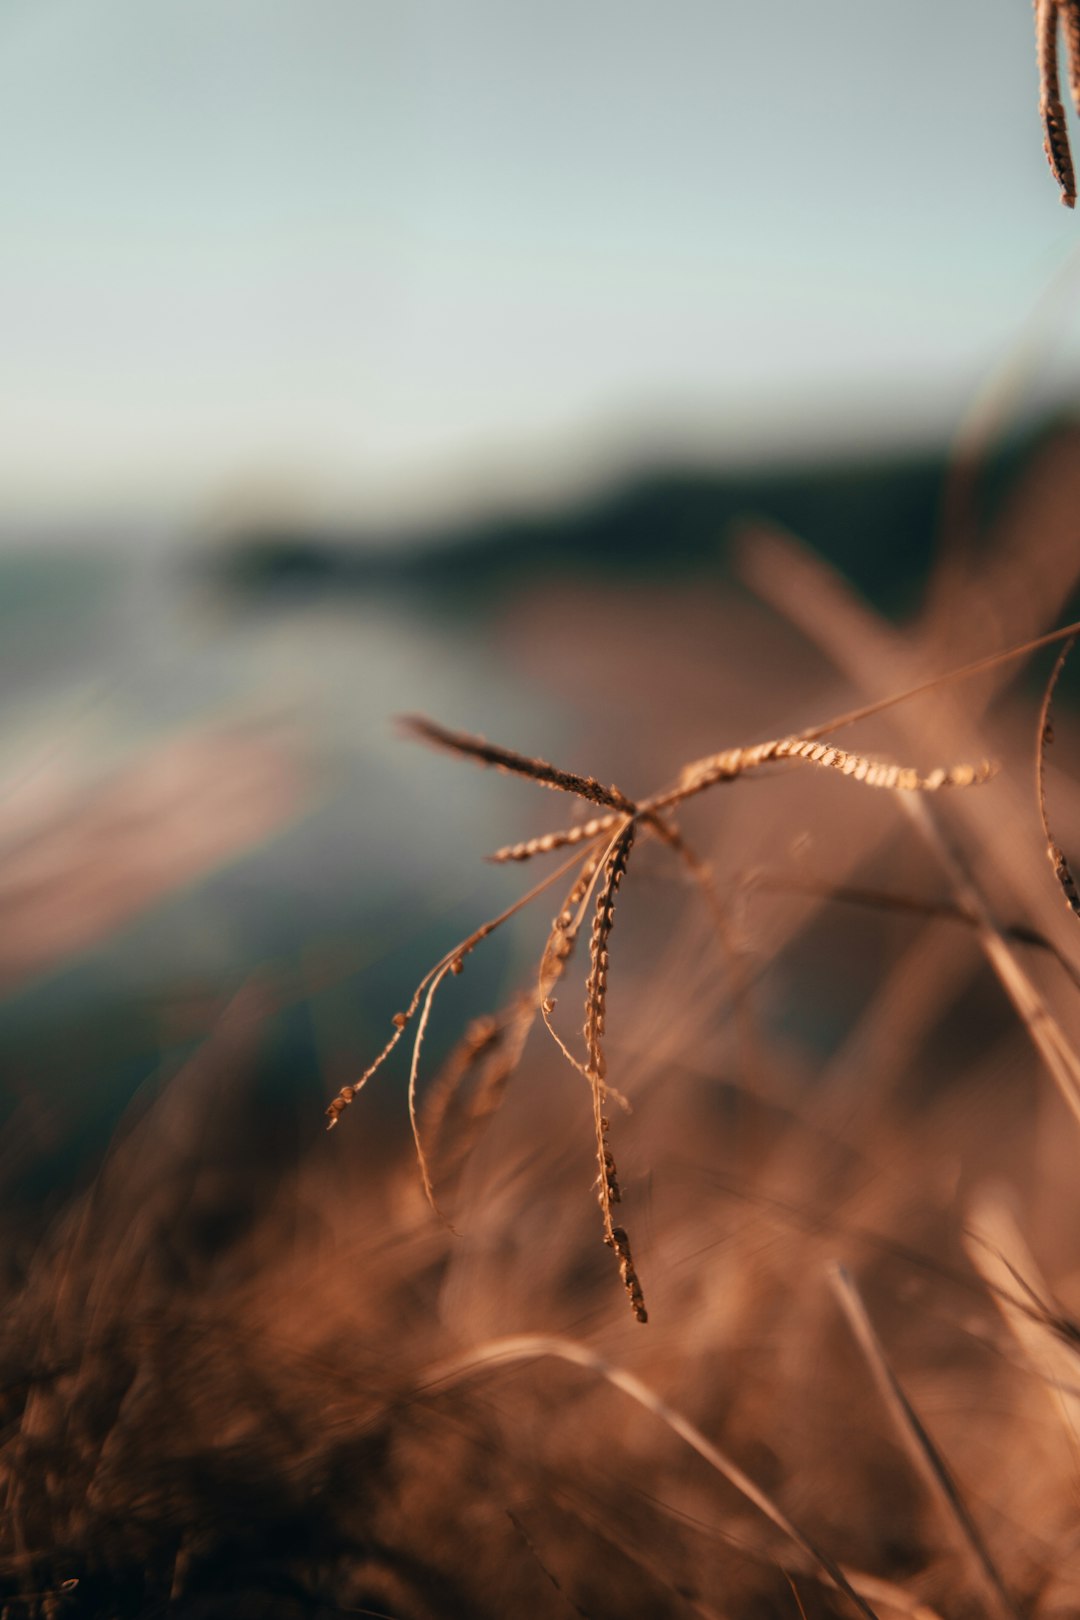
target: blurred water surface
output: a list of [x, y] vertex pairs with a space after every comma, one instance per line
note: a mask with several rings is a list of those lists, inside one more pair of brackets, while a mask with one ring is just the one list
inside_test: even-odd
[[[515, 894], [515, 875], [483, 865], [479, 855], [505, 841], [506, 830], [482, 775], [403, 743], [394, 733], [393, 714], [416, 709], [511, 736], [530, 715], [537, 735], [558, 733], [560, 713], [473, 623], [400, 588], [339, 594], [296, 591], [241, 603], [224, 595], [190, 545], [0, 552], [0, 904], [6, 917], [0, 960], [0, 1031], [9, 1106], [31, 1095], [107, 1118], [154, 1069], [203, 1035], [226, 997], [254, 971], [279, 983], [287, 1030], [275, 1049], [287, 1085], [320, 1067], [317, 1046], [348, 1070], [381, 1043], [387, 1020], [431, 959]], [[497, 996], [516, 960], [512, 949], [480, 958], [456, 998], [464, 1013]]]

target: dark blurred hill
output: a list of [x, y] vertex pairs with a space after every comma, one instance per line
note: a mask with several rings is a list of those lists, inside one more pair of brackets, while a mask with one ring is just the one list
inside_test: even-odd
[[[654, 468], [581, 498], [537, 512], [511, 513], [399, 537], [375, 530], [319, 531], [296, 525], [259, 524], [232, 530], [212, 567], [218, 582], [237, 598], [371, 589], [394, 584], [437, 590], [442, 597], [526, 586], [531, 575], [634, 577], [725, 574], [730, 537], [746, 522], [761, 518], [792, 530], [879, 605], [894, 613], [910, 609], [940, 542], [942, 503], [950, 457], [945, 450], [736, 471], [685, 467]], [[981, 505], [993, 511], [1018, 469], [1050, 431], [1045, 428], [999, 451], [982, 481]]]

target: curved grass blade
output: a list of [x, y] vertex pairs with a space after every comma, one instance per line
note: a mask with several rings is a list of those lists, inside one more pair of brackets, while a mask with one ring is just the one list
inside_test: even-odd
[[[925, 900], [914, 896], [844, 884], [831, 884], [797, 875], [779, 878], [760, 872], [745, 884], [748, 891], [760, 890], [783, 894], [805, 893], [824, 900], [931, 919], [960, 923], [977, 929], [980, 920], [955, 902]], [[999, 927], [1003, 938], [1010, 942], [1026, 945], [1051, 955], [1079, 993], [1080, 974], [1052, 940], [1035, 928], [1025, 924], [1010, 924]]]
[[458, 1382], [485, 1367], [503, 1365], [544, 1358], [555, 1358], [574, 1364], [602, 1378], [654, 1416], [701, 1457], [823, 1571], [830, 1584], [843, 1593], [867, 1620], [879, 1620], [877, 1615], [833, 1557], [814, 1543], [753, 1480], [695, 1425], [628, 1370], [607, 1361], [580, 1343], [552, 1336], [524, 1335], [489, 1342], [458, 1358], [440, 1364], [431, 1370], [429, 1385]]
[[496, 1014], [474, 1019], [449, 1056], [426, 1094], [421, 1120], [422, 1134], [429, 1144], [428, 1155], [441, 1148], [449, 1133], [451, 1117], [456, 1114], [459, 1133], [455, 1139], [449, 1167], [451, 1173], [459, 1170], [469, 1156], [484, 1125], [500, 1107], [508, 1083], [518, 1067], [537, 1012], [536, 1000], [530, 993], [520, 993]]
[[1066, 902], [1073, 914], [1080, 916], [1080, 893], [1066, 857], [1054, 838], [1049, 823], [1045, 790], [1045, 752], [1054, 739], [1051, 712], [1054, 692], [1066, 661], [1077, 640], [1074, 636], [1068, 640], [1058, 655], [1045, 691], [1039, 717], [1036, 752], [1036, 773], [1038, 804], [1049, 860]]
[[818, 726], [804, 731], [802, 736], [815, 740], [868, 718], [946, 685], [978, 675], [1074, 636], [1080, 635], [1080, 621], [1075, 621], [1042, 636], [1030, 639], [930, 678], [916, 685], [845, 712]]
[[[406, 1009], [393, 1016], [395, 1031], [381, 1052], [356, 1083], [344, 1086], [327, 1108], [328, 1131], [336, 1126], [341, 1115], [393, 1051], [419, 1008], [427, 991], [425, 1006], [429, 1007], [435, 990], [448, 973], [460, 973], [465, 958], [480, 942], [551, 886], [573, 866], [579, 857], [575, 856], [556, 869], [499, 915], [485, 923], [443, 956], [420, 981]], [[422, 1020], [426, 1026], [426, 1014]]]
[[917, 1469], [944, 1511], [968, 1557], [974, 1575], [992, 1609], [1009, 1620], [1021, 1620], [1019, 1611], [1012, 1599], [952, 1474], [910, 1401], [887, 1356], [868, 1315], [854, 1280], [843, 1266], [835, 1263], [830, 1269], [830, 1283], [869, 1366], [882, 1397]]

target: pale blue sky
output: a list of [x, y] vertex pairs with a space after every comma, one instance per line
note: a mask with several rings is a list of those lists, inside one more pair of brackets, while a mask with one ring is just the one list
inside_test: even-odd
[[[311, 511], [409, 519], [521, 489], [553, 488], [682, 439], [718, 459], [948, 433], [1076, 240], [1080, 221], [1060, 207], [1041, 151], [1029, 0], [761, 0], [0, 0], [0, 512], [205, 512], [261, 489]], [[1080, 375], [1075, 346], [1056, 362], [1060, 389]]]

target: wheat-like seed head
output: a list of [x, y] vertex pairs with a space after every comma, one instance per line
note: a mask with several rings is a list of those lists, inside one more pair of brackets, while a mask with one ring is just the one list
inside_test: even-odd
[[598, 780], [562, 770], [546, 761], [491, 744], [484, 738], [446, 728], [423, 716], [405, 716], [398, 722], [406, 732], [433, 746], [473, 759], [480, 764], [494, 767], [504, 773], [526, 777], [554, 790], [570, 793], [591, 802], [624, 812], [634, 807], [615, 785], [605, 788]]
[[1080, 0], [1059, 0], [1059, 14], [1066, 42], [1070, 87], [1074, 108], [1080, 114]]
[[[688, 871], [714, 915], [738, 1004], [745, 999], [723, 904], [706, 865], [691, 851], [668, 813], [685, 800], [772, 762], [806, 763], [834, 771], [865, 786], [918, 794], [979, 785], [991, 779], [997, 767], [988, 762], [938, 767], [923, 775], [916, 767], [879, 760], [821, 741], [829, 734], [947, 682], [965, 678], [1080, 632], [1079, 622], [830, 719], [803, 734], [721, 751], [685, 765], [672, 786], [637, 801], [597, 780], [414, 716], [403, 723], [410, 734], [432, 745], [600, 806], [604, 813], [574, 827], [548, 833], [498, 850], [493, 860], [523, 861], [565, 848], [575, 851], [558, 869], [449, 952], [424, 976], [405, 1010], [394, 1015], [394, 1034], [359, 1081], [343, 1088], [327, 1109], [329, 1129], [389, 1055], [406, 1029], [416, 1020], [409, 1088], [409, 1106], [424, 1189], [434, 1208], [434, 1194], [417, 1118], [418, 1059], [434, 996], [447, 975], [459, 972], [467, 954], [565, 873], [576, 870], [571, 887], [552, 925], [541, 956], [535, 998], [522, 1006], [507, 1030], [505, 1054], [495, 1054], [472, 1101], [474, 1125], [495, 1108], [517, 1063], [537, 1011], [568, 1062], [587, 1079], [592, 1092], [598, 1171], [598, 1197], [603, 1214], [605, 1242], [615, 1251], [635, 1316], [647, 1318], [626, 1229], [615, 1226], [611, 1212], [621, 1196], [605, 1110], [608, 1098], [623, 1099], [608, 1082], [603, 1042], [609, 967], [608, 947], [617, 896], [638, 828], [664, 844]], [[553, 992], [567, 968], [594, 893], [582, 1060], [570, 1050], [552, 1025]], [[437, 1089], [425, 1122], [439, 1128], [454, 1091], [489, 1051], [490, 1025], [475, 1026], [440, 1103]], [[1080, 913], [1080, 894], [1047, 827], [1051, 858], [1071, 906]], [[1070, 20], [1080, 24], [1080, 0], [1076, 0]], [[1045, 736], [1050, 698], [1060, 661], [1046, 698]]]
[[525, 861], [535, 856], [552, 852], [558, 849], [590, 841], [611, 830], [619, 821], [619, 812], [613, 812], [602, 817], [593, 818], [576, 826], [560, 831], [544, 834], [516, 844], [502, 847], [486, 858], [496, 864]]
[[987, 781], [995, 774], [996, 766], [990, 761], [936, 768], [923, 777], [915, 768], [877, 760], [814, 739], [791, 736], [747, 747], [726, 750], [685, 767], [674, 790], [661, 798], [666, 803], [674, 803], [701, 792], [719, 782], [729, 781], [746, 772], [768, 763], [788, 759], [802, 761], [836, 771], [868, 786], [910, 792], [934, 792], [946, 787], [967, 787]]
[[587, 982], [584, 1032], [587, 1076], [592, 1087], [598, 1168], [598, 1199], [602, 1213], [605, 1242], [614, 1250], [619, 1262], [620, 1274], [638, 1322], [647, 1322], [647, 1313], [626, 1230], [613, 1224], [612, 1207], [622, 1200], [615, 1161], [608, 1142], [609, 1121], [604, 1111], [607, 1092], [605, 1080], [606, 1064], [603, 1048], [609, 963], [608, 945], [613, 927], [616, 897], [630, 859], [636, 828], [633, 818], [627, 820], [610, 846], [605, 860], [603, 880], [597, 891], [590, 946], [590, 970]]
[[586, 856], [578, 874], [553, 922], [541, 959], [538, 984], [539, 1001], [545, 1013], [550, 1013], [552, 992], [565, 972], [578, 938], [584, 915], [583, 906], [596, 878], [603, 860], [603, 845], [597, 844]]
[[1072, 209], [1076, 201], [1076, 184], [1065, 112], [1061, 99], [1058, 66], [1058, 30], [1060, 21], [1065, 18], [1074, 95], [1076, 91], [1077, 58], [1074, 53], [1078, 35], [1077, 7], [1070, 0], [1036, 0], [1036, 38], [1040, 85], [1040, 111], [1044, 132], [1044, 147], [1051, 170], [1059, 186], [1063, 203]]

